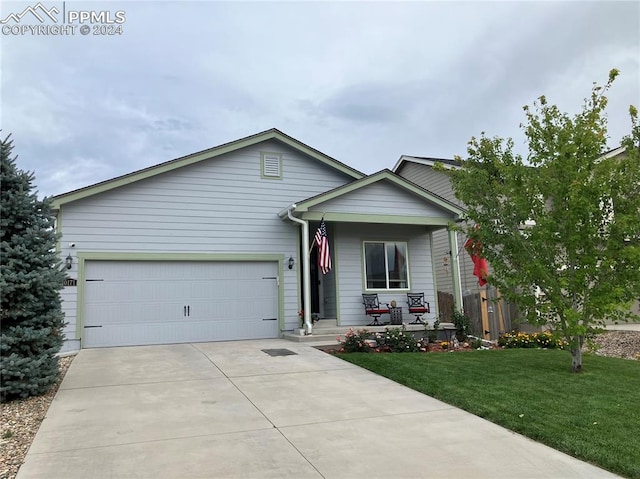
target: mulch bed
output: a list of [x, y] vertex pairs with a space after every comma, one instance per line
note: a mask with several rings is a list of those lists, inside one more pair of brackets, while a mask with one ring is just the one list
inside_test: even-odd
[[[590, 352], [602, 356], [615, 357], [632, 360], [640, 360], [640, 331], [608, 331], [595, 337], [594, 342], [596, 347], [592, 349], [591, 345], [585, 344], [584, 348], [585, 352]], [[458, 348], [452, 349], [444, 349], [440, 346], [440, 342], [436, 342], [428, 344], [428, 352], [465, 352], [475, 350], [467, 343], [463, 343]], [[317, 349], [333, 354], [339, 353], [342, 347], [340, 343], [334, 345], [316, 346]], [[501, 347], [495, 346], [489, 349], [502, 349]], [[371, 349], [372, 353], [381, 352]]]
[[[433, 352], [437, 353], [446, 352], [464, 352], [475, 351], [468, 343], [461, 343], [458, 347], [453, 349], [449, 348], [443, 348], [439, 342], [428, 344], [428, 350], [423, 352]], [[331, 354], [335, 354], [343, 352], [341, 343], [334, 345], [329, 345], [315, 346], [315, 348]], [[374, 348], [370, 349], [370, 353], [384, 354], [387, 351], [379, 351]], [[489, 348], [483, 348], [486, 349], [503, 349], [496, 346]]]

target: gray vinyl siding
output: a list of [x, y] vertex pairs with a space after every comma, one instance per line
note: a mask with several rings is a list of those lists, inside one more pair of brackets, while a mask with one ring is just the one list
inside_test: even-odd
[[[63, 353], [79, 349], [79, 345], [75, 344], [76, 332], [77, 291], [77, 286], [72, 287], [66, 287], [61, 291], [62, 307], [62, 311], [65, 316], [65, 325], [63, 331], [65, 339], [65, 343], [60, 352]], [[70, 277], [77, 278], [77, 272], [74, 271], [75, 267], [74, 263], [74, 269], [68, 270], [67, 275]]]
[[[365, 315], [362, 303], [363, 283], [363, 241], [377, 240], [382, 241], [406, 241], [408, 245], [410, 292], [424, 292], [426, 300], [431, 304], [431, 313], [427, 317], [431, 319], [435, 318], [435, 297], [429, 233], [426, 228], [418, 226], [392, 225], [340, 224], [336, 236], [336, 242], [340, 245], [337, 253], [339, 281], [339, 321], [341, 325], [365, 325], [373, 320]], [[386, 303], [396, 300], [398, 305], [404, 308], [403, 320], [408, 322], [416, 319], [406, 312], [406, 290], [378, 293], [380, 301]]]
[[414, 195], [389, 182], [379, 182], [361, 188], [357, 190], [327, 201], [313, 207], [309, 210], [316, 211], [342, 213], [350, 213], [392, 215], [401, 215], [435, 217], [449, 217], [450, 213], [434, 205], [431, 205]]
[[[433, 232], [434, 268], [437, 279], [438, 290], [453, 294], [452, 269], [452, 259], [455, 255], [459, 255], [462, 289], [463, 295], [478, 292], [479, 288], [477, 279], [473, 274], [473, 264], [464, 247], [466, 239], [463, 235], [458, 234], [458, 250], [452, 253], [449, 262], [449, 272], [445, 271], [443, 258], [450, 253], [450, 248], [447, 230], [441, 229]], [[399, 175], [436, 194], [462, 207], [462, 204], [455, 196], [449, 178], [445, 173], [434, 170], [429, 166], [410, 162], [406, 162], [398, 172]]]
[[449, 255], [450, 248], [447, 229], [441, 229], [433, 232], [433, 239], [434, 259], [435, 263], [434, 268], [436, 274], [438, 290], [453, 294], [452, 279], [452, 261], [456, 254], [459, 258], [461, 280], [463, 297], [471, 293], [477, 293], [480, 289], [477, 281], [477, 277], [473, 276], [473, 270], [474, 266], [468, 253], [464, 248], [464, 244], [466, 240], [463, 234], [458, 233], [458, 249], [449, 258], [449, 272], [445, 271], [443, 257]]
[[[270, 140], [253, 146], [124, 186], [62, 206], [62, 253], [96, 252], [219, 253], [280, 253], [286, 261], [292, 255], [297, 265], [302, 263], [297, 256], [298, 226], [282, 220], [276, 214], [291, 204], [349, 182], [349, 177], [274, 140]], [[296, 270], [284, 267], [285, 329], [293, 329], [297, 324], [298, 290], [296, 280]], [[282, 153], [282, 179], [277, 181], [261, 178], [261, 152]], [[68, 324], [66, 328], [68, 338], [75, 337], [76, 308], [75, 287], [63, 291]], [[72, 241], [77, 246], [68, 252], [65, 246]], [[69, 276], [78, 277], [74, 268]]]
[[431, 192], [448, 200], [461, 207], [461, 202], [456, 198], [451, 186], [450, 179], [445, 173], [433, 170], [430, 166], [408, 162], [407, 161], [397, 173], [399, 175], [426, 189]]

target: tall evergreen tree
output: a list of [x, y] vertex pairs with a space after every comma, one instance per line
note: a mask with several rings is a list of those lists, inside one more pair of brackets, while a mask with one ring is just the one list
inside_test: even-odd
[[56, 237], [52, 207], [49, 199], [39, 200], [36, 192], [32, 192], [34, 175], [19, 169], [11, 156], [13, 147], [12, 142], [7, 138], [0, 143], [0, 330], [0, 396], [1, 400], [38, 395], [47, 391], [55, 381], [58, 373], [58, 360], [55, 355], [60, 350], [63, 340], [63, 314], [61, 310], [60, 290], [65, 276], [55, 249]]

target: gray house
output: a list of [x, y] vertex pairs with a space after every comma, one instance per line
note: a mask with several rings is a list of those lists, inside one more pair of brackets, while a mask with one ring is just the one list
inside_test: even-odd
[[[449, 240], [449, 236], [446, 230], [440, 230], [433, 233], [433, 252], [435, 260], [434, 265], [439, 290], [453, 295], [455, 290], [451, 270], [459, 267], [460, 288], [464, 296], [479, 292], [478, 278], [473, 275], [474, 264], [464, 248], [466, 238], [461, 234], [456, 235], [456, 247], [452, 249]], [[438, 163], [447, 169], [456, 169], [460, 167], [454, 160], [403, 155], [394, 166], [393, 171], [397, 174], [425, 188], [463, 209], [464, 207], [454, 194], [449, 177], [444, 172], [433, 169], [434, 165]]]
[[[274, 129], [54, 197], [60, 253], [70, 267], [62, 295], [67, 324], [65, 350], [97, 347], [280, 337], [299, 325], [298, 311], [302, 310], [309, 329], [311, 313], [336, 321], [336, 325], [364, 325], [372, 320], [363, 313], [362, 292], [378, 292], [381, 301], [404, 304], [407, 292], [423, 292], [432, 309], [424, 319], [437, 318], [435, 265], [440, 261], [432, 246], [435, 231], [458, 219], [462, 212], [458, 205], [386, 169], [368, 176]], [[333, 267], [325, 276], [316, 268], [315, 247], [309, 256], [309, 247], [323, 216], [326, 222]]]
[[[474, 265], [464, 246], [467, 239], [464, 235], [456, 234], [453, 244], [451, 240], [451, 232], [445, 229], [432, 232], [434, 264], [439, 304], [442, 314], [441, 320], [450, 321], [449, 315], [455, 309], [464, 309], [464, 313], [469, 317], [475, 334], [481, 335], [488, 339], [497, 339], [501, 333], [523, 325], [516, 324], [517, 307], [502, 300], [498, 301], [500, 294], [495, 288], [488, 285], [480, 287], [477, 277], [473, 275]], [[454, 160], [403, 155], [397, 162], [393, 169], [395, 173], [423, 187], [463, 209], [465, 208], [455, 196], [448, 174], [433, 167], [438, 164], [446, 169], [456, 169], [461, 167]], [[459, 290], [462, 297], [456, 297]], [[455, 305], [463, 304], [463, 308]], [[526, 324], [523, 329], [529, 329]]]
[[[455, 275], [451, 274], [450, 269], [459, 268], [460, 289], [464, 298], [480, 294], [483, 288], [478, 285], [478, 278], [473, 275], [474, 265], [464, 248], [466, 238], [460, 235], [456, 237], [457, 245], [456, 249], [450, 247], [449, 236], [445, 230], [439, 230], [432, 233], [433, 245], [434, 267], [438, 290], [451, 294], [455, 294]], [[423, 187], [463, 209], [464, 205], [455, 197], [449, 178], [445, 173], [434, 168], [437, 162], [446, 169], [456, 169], [461, 167], [454, 160], [403, 155], [396, 163], [393, 169], [395, 173]], [[504, 315], [504, 324], [496, 321], [495, 311], [488, 310], [489, 306], [483, 302], [479, 306], [486, 311], [482, 312], [488, 319], [492, 337], [496, 338], [499, 331], [513, 327], [523, 330], [538, 330], [525, 323], [517, 323], [513, 322], [517, 314], [514, 306], [502, 303]], [[618, 147], [606, 152], [602, 157], [625, 159], [626, 155], [624, 147]], [[633, 313], [640, 314], [640, 301], [636, 301], [631, 308]], [[488, 297], [496, 297], [500, 294], [488, 288]]]

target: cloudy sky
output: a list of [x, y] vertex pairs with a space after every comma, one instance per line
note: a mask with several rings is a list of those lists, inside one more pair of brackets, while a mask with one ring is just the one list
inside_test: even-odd
[[[469, 137], [485, 131], [492, 136], [513, 137], [522, 153], [525, 149], [519, 125], [524, 119], [522, 107], [542, 94], [566, 112], [578, 112], [594, 81], [604, 84], [612, 67], [622, 71], [609, 95], [609, 145], [614, 148], [629, 128], [628, 104], [640, 105], [640, 2], [204, 2], [139, 2], [65, 2], [64, 10], [125, 11], [126, 17], [121, 36], [1, 34], [0, 124], [3, 136], [11, 132], [20, 168], [34, 171], [40, 194], [55, 195], [274, 127], [327, 154], [368, 174], [392, 166], [402, 154], [448, 158], [464, 154]], [[1, 1], [1, 19], [37, 3]], [[62, 2], [41, 1], [46, 8], [63, 8]]]

